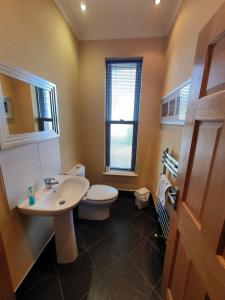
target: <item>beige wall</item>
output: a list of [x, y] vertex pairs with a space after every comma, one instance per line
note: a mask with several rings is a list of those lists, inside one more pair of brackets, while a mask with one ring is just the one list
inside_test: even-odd
[[[197, 42], [198, 34], [210, 18], [224, 1], [225, 0], [184, 0], [173, 27], [169, 36], [169, 37], [166, 55], [166, 68], [163, 95], [165, 95], [186, 80], [191, 77], [192, 70]], [[162, 150], [168, 147], [172, 150], [176, 158], [179, 158], [180, 145], [181, 141], [183, 127], [177, 126], [159, 126], [158, 137], [159, 137], [157, 154], [155, 158], [155, 163], [153, 181], [153, 194], [155, 194], [156, 187], [160, 172], [162, 170], [162, 166], [160, 162], [160, 157]]]
[[[79, 90], [78, 61], [78, 45], [74, 36], [58, 9], [55, 5], [53, 0], [23, 0], [19, 1], [11, 0], [0, 0], [0, 34], [1, 38], [0, 49], [0, 58], [25, 69], [50, 81], [56, 83], [57, 87], [60, 118], [61, 136], [61, 155], [63, 170], [70, 168], [73, 164], [80, 160], [78, 123], [79, 121], [78, 106]], [[23, 217], [15, 210], [9, 214], [3, 198], [2, 190], [0, 187], [0, 225], [5, 246], [14, 288], [18, 285], [52, 232], [51, 221], [47, 218], [33, 218]]]
[[[86, 174], [92, 183], [103, 183], [112, 185], [118, 188], [127, 189], [134, 189], [146, 185], [151, 188], [152, 169], [154, 161], [155, 150], [160, 110], [160, 100], [165, 61], [165, 52], [166, 38], [150, 38], [145, 39], [110, 40], [104, 41], [86, 41], [80, 43], [80, 71], [81, 93], [81, 109], [80, 113], [82, 122], [82, 140], [83, 162], [87, 166]], [[104, 149], [104, 119], [105, 97], [105, 58], [109, 57], [144, 57], [143, 69], [142, 89], [140, 107], [140, 117], [138, 137], [137, 160], [136, 167], [138, 178], [111, 176], [107, 176], [101, 175], [105, 168]]]

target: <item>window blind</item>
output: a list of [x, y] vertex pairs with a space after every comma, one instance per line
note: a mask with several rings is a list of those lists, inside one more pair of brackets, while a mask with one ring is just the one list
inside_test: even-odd
[[134, 170], [136, 159], [136, 150], [138, 127], [139, 104], [141, 83], [142, 59], [137, 59], [133, 60], [106, 60], [106, 166], [112, 169], [127, 170]]

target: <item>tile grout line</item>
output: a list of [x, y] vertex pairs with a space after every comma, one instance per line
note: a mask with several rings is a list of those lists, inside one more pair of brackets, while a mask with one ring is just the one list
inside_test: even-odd
[[128, 258], [129, 260], [136, 269], [138, 272], [145, 280], [152, 289], [153, 291], [154, 287], [151, 283], [147, 278], [137, 266], [134, 262], [130, 256], [128, 256]]
[[[135, 267], [139, 274], [141, 274], [142, 277], [146, 280], [148, 284], [151, 288], [152, 289], [150, 295], [151, 295], [153, 291], [155, 292], [157, 296], [159, 296], [160, 299], [162, 299], [160, 295], [158, 293], [155, 288], [156, 284], [154, 287], [152, 284], [148, 279], [137, 266], [134, 261], [133, 261], [131, 257], [128, 257], [128, 258], [134, 267]], [[157, 281], [157, 285], [158, 284], [162, 277], [160, 277], [161, 278]]]
[[162, 254], [160, 250], [161, 249], [157, 249], [159, 248], [153, 244], [149, 238], [151, 234], [152, 236], [153, 232], [155, 232], [154, 230], [148, 237], [145, 235], [140, 231], [131, 223], [129, 224], [143, 237], [146, 241], [150, 242], [153, 247], [159, 252], [161, 253], [159, 254]]
[[105, 236], [94, 243], [90, 246], [86, 248], [86, 251], [88, 251], [99, 243], [103, 241], [112, 234], [109, 232], [105, 235]]
[[156, 288], [159, 283], [162, 279], [162, 278], [161, 276], [154, 287], [154, 290], [157, 295], [158, 295], [161, 300], [163, 300], [161, 296], [157, 291]]
[[58, 271], [56, 274], [58, 282], [60, 288], [60, 292], [62, 300], [64, 300], [64, 295], [61, 283], [60, 277], [58, 273]]
[[[162, 251], [157, 246], [153, 244], [151, 240], [149, 239], [151, 235], [157, 231], [158, 230], [157, 228], [152, 231], [149, 236], [147, 236], [142, 232], [135, 227], [130, 221], [128, 221], [131, 226], [143, 237], [150, 242], [153, 247], [160, 252], [160, 254], [164, 255], [163, 254]], [[137, 216], [132, 219], [130, 220], [134, 220]]]
[[45, 281], [52, 275], [55, 274], [55, 270], [53, 271], [39, 280], [39, 281], [31, 285], [28, 289], [31, 290], [37, 287]]

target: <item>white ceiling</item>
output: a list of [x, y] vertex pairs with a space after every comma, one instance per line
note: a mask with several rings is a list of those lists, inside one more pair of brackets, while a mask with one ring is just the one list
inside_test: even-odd
[[[82, 40], [126, 38], [143, 37], [164, 36], [168, 34], [179, 8], [183, 0], [162, 0], [161, 4], [157, 7], [152, 0], [73, 0], [55, 0], [56, 3], [72, 28], [78, 38]], [[87, 5], [87, 11], [81, 13], [80, 6], [81, 1]]]

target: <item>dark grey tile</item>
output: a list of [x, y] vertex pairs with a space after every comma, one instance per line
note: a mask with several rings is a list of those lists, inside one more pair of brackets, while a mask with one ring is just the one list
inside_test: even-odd
[[157, 221], [156, 221], [154, 217], [150, 216], [145, 215], [147, 214], [142, 213], [140, 214], [130, 221], [131, 223], [136, 229], [147, 237], [151, 235], [158, 227]]
[[55, 245], [55, 239], [53, 238], [49, 241], [48, 245], [43, 251], [37, 261], [35, 265], [34, 265], [29, 273], [29, 275], [24, 282], [25, 288], [25, 290], [28, 285], [30, 289], [31, 288], [36, 285], [41, 281], [48, 277], [51, 274], [55, 272], [57, 261]]
[[64, 265], [63, 267], [59, 269], [59, 276], [62, 289], [64, 298], [64, 300], [72, 300], [79, 299], [90, 291], [94, 292], [95, 288], [96, 288], [101, 284], [102, 280], [101, 276], [96, 268], [93, 264], [88, 254], [86, 253], [81, 254], [74, 263]]
[[151, 300], [162, 300], [162, 298], [153, 290], [150, 294], [148, 299]]
[[160, 279], [154, 288], [158, 294], [159, 295], [162, 297], [162, 287], [161, 289], [162, 280]]
[[132, 204], [133, 205], [124, 205], [117, 208], [111, 211], [111, 216], [109, 217], [113, 220], [114, 218], [118, 218], [125, 219], [128, 221], [134, 218], [142, 212], [139, 210]]
[[146, 207], [142, 209], [142, 213], [143, 211], [146, 215], [151, 216], [155, 218], [157, 216], [156, 211], [153, 200], [150, 200], [149, 205]]
[[122, 231], [128, 226], [129, 222], [126, 218], [124, 218], [119, 215], [114, 214], [114, 215], [109, 218], [108, 220], [104, 221], [104, 225], [109, 232], [112, 233], [118, 233], [118, 234]]
[[111, 235], [101, 241], [91, 248], [89, 249], [89, 253], [97, 267], [103, 277], [105, 276], [114, 269], [115, 269], [124, 257], [125, 256], [123, 252], [119, 249], [118, 245], [114, 240]]
[[84, 251], [85, 253], [86, 248], [84, 242], [80, 233], [77, 229], [76, 232], [76, 238], [78, 251], [79, 255], [83, 253]]
[[161, 247], [161, 243], [160, 239], [161, 240], [160, 238], [157, 230], [155, 230], [155, 232], [154, 230], [148, 238], [153, 245], [160, 251], [162, 251]]
[[134, 200], [133, 198], [123, 197], [119, 197], [113, 204], [111, 208], [114, 209], [123, 205], [132, 205]]
[[95, 221], [82, 221], [77, 227], [77, 232], [83, 240], [85, 248], [87, 249], [97, 242], [105, 237], [109, 233], [105, 226], [104, 226], [103, 222]]
[[39, 299], [46, 300], [63, 300], [61, 293], [59, 282], [57, 278], [56, 274], [51, 274], [51, 275], [47, 277], [47, 278], [31, 289], [30, 289], [22, 296], [17, 296], [17, 300], [31, 300], [29, 299], [36, 300], [41, 300]]
[[139, 272], [129, 259], [125, 259], [121, 264], [104, 279], [104, 284], [110, 292], [112, 299], [119, 300], [135, 300], [148, 299], [152, 289], [148, 282]]
[[161, 253], [147, 240], [144, 240], [144, 241], [140, 243], [138, 247], [129, 255], [131, 259], [137, 267], [145, 276], [154, 287], [162, 276], [163, 261], [163, 257]]
[[112, 234], [112, 237], [118, 245], [119, 249], [125, 253], [125, 254], [129, 254], [144, 238], [141, 234], [134, 229], [130, 224], [125, 224], [127, 225], [121, 224], [121, 226], [120, 227], [118, 223], [117, 225], [118, 225], [115, 229]]
[[94, 289], [90, 289], [87, 294], [86, 294], [79, 300], [112, 300], [112, 299], [108, 291], [104, 285], [103, 284]]

